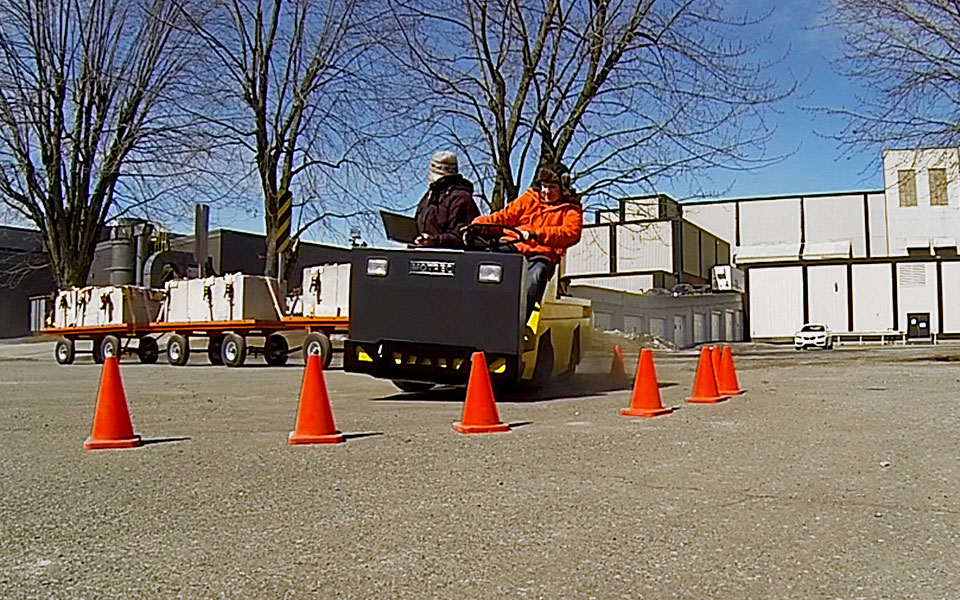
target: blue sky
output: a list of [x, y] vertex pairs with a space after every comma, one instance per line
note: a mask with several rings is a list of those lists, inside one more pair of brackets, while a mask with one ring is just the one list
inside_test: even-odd
[[[767, 54], [771, 57], [784, 57], [773, 73], [783, 82], [803, 81], [797, 94], [780, 105], [770, 115], [770, 123], [776, 127], [776, 133], [768, 149], [770, 156], [783, 156], [781, 162], [749, 172], [716, 169], [705, 174], [709, 179], [709, 188], [718, 191], [717, 198], [727, 198], [882, 189], [880, 148], [844, 152], [829, 135], [839, 133], [843, 124], [839, 119], [815, 110], [853, 105], [859, 84], [835, 74], [829, 62], [842, 56], [840, 33], [818, 27], [822, 17], [820, 11], [832, 0], [793, 0], [773, 4], [760, 0], [735, 0], [727, 4], [732, 10], [743, 9], [754, 12], [772, 10], [771, 17], [754, 30], [757, 35], [772, 34]], [[263, 232], [262, 219], [258, 216], [214, 207], [211, 215], [212, 225]], [[696, 185], [691, 181], [676, 181], [658, 191], [683, 199]], [[425, 181], [411, 181], [410, 188], [398, 204], [413, 205], [423, 191]], [[329, 232], [318, 230], [306, 234], [307, 239], [329, 238]], [[377, 239], [377, 233], [364, 227], [364, 237]]]

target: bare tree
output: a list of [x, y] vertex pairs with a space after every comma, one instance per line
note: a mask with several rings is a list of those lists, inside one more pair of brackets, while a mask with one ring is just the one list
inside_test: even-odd
[[[0, 200], [40, 231], [57, 285], [85, 285], [97, 242], [106, 221], [155, 199], [157, 191], [165, 188], [162, 180], [181, 167], [185, 159], [177, 142], [188, 122], [169, 108], [191, 58], [185, 38], [175, 28], [176, 9], [167, 0], [1, 0], [0, 5]], [[151, 186], [151, 197], [124, 193], [125, 183]]]
[[650, 188], [660, 179], [719, 165], [729, 168], [748, 167], [764, 160], [765, 143], [773, 132], [764, 121], [764, 109], [794, 91], [792, 85], [779, 86], [767, 76], [769, 63], [757, 58], [764, 39], [737, 41], [755, 19], [730, 17], [719, 0], [389, 0], [395, 27], [386, 45], [402, 76], [396, 98], [408, 98], [423, 109], [418, 116], [423, 127], [433, 126], [442, 140], [468, 154], [476, 179], [493, 210], [518, 195], [522, 178], [532, 173], [534, 165], [560, 160], [567, 162], [584, 193], [616, 197], [638, 187]]
[[207, 14], [190, 16], [194, 31], [202, 38], [217, 62], [208, 79], [211, 102], [203, 113], [223, 148], [231, 148], [251, 168], [241, 169], [240, 178], [256, 178], [261, 198], [267, 241], [265, 274], [278, 275], [277, 235], [281, 196], [291, 191], [301, 222], [295, 237], [315, 223], [356, 215], [359, 210], [347, 182], [365, 168], [364, 153], [375, 137], [364, 128], [365, 98], [356, 92], [369, 39], [361, 34], [360, 22], [370, 16], [361, 11], [367, 3], [353, 0], [219, 0]]
[[843, 57], [835, 63], [837, 71], [860, 82], [866, 91], [857, 97], [856, 106], [829, 110], [847, 118], [847, 126], [835, 137], [848, 147], [877, 146], [903, 144], [915, 147], [932, 146], [956, 147], [960, 142], [960, 5], [951, 0], [838, 0], [828, 13], [828, 26], [838, 28], [843, 34], [845, 49]]

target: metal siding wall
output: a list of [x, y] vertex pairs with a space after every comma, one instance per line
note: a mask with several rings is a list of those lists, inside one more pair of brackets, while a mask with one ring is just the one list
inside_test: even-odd
[[884, 331], [893, 329], [893, 309], [891, 271], [890, 264], [853, 265], [853, 282], [854, 330], [860, 332]]
[[809, 319], [810, 323], [824, 323], [833, 331], [838, 332], [844, 332], [848, 330], [847, 308], [848, 304], [847, 271], [846, 265], [827, 265], [808, 268], [808, 287]]
[[736, 226], [735, 202], [720, 202], [716, 203], [683, 206], [683, 218], [697, 226], [732, 244], [735, 242]]
[[809, 198], [804, 200], [804, 208], [806, 243], [842, 241], [852, 240], [854, 257], [866, 257], [866, 251], [863, 209], [863, 194]]
[[942, 281], [944, 320], [944, 331], [941, 333], [960, 333], [960, 262], [942, 262]]
[[[902, 330], [906, 331], [908, 321], [906, 317], [907, 313], [930, 313], [930, 327], [932, 332], [939, 333], [938, 325], [936, 263], [930, 263], [903, 263], [898, 265], [898, 294], [899, 322]], [[923, 273], [923, 283], [913, 283], [910, 274], [913, 268]], [[918, 270], [922, 266], [922, 271]]]
[[668, 272], [673, 272], [672, 227], [668, 220], [640, 225], [622, 225], [617, 227], [617, 272], [658, 270]]
[[887, 232], [888, 226], [885, 211], [885, 198], [884, 194], [869, 194], [868, 199], [869, 223], [871, 243], [871, 257], [884, 257], [888, 256]]
[[801, 267], [778, 267], [774, 268], [755, 268], [750, 270], [750, 288], [749, 292], [750, 312], [750, 337], [755, 338], [782, 337], [792, 337], [803, 323], [803, 303], [802, 272]]
[[798, 244], [800, 240], [800, 201], [798, 197], [794, 199], [742, 202], [740, 207], [741, 217], [741, 245], [776, 244]]
[[699, 230], [685, 222], [682, 225], [682, 234], [683, 272], [691, 274], [699, 277], [700, 269]]
[[580, 242], [568, 250], [565, 257], [564, 275], [570, 275], [605, 273], [610, 272], [610, 262], [609, 249], [610, 227], [591, 227], [584, 229]]
[[[957, 149], [929, 149], [925, 150], [884, 151], [884, 174], [888, 219], [890, 251], [892, 255], [907, 255], [906, 243], [913, 240], [940, 237], [957, 238], [957, 232], [960, 228], [960, 176]], [[945, 168], [947, 172], [947, 185], [948, 206], [929, 206], [928, 168]], [[911, 169], [916, 171], [917, 207], [899, 207], [898, 169]]]
[[705, 232], [701, 232], [700, 273], [700, 277], [710, 280], [712, 267], [717, 264], [716, 247], [716, 238], [710, 234]]

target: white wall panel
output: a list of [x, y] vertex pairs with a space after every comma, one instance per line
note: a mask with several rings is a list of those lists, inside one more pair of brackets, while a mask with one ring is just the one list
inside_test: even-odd
[[847, 269], [846, 265], [826, 265], [808, 267], [807, 287], [809, 316], [808, 320], [812, 323], [824, 323], [834, 332], [843, 332], [848, 331], [848, 302]]
[[607, 289], [640, 293], [653, 288], [653, 275], [629, 275], [631, 276], [575, 278], [571, 282], [572, 285], [587, 285]]
[[854, 330], [860, 332], [870, 332], [891, 330], [893, 326], [893, 305], [891, 277], [892, 273], [890, 264], [853, 265], [853, 278]]
[[734, 244], [736, 235], [736, 213], [735, 202], [720, 202], [716, 203], [691, 205], [683, 205], [683, 218], [732, 245]]
[[669, 272], [673, 271], [672, 223], [668, 221], [664, 221], [638, 225], [622, 225], [617, 227], [617, 272], [632, 271], [658, 270]]
[[902, 263], [897, 265], [898, 302], [899, 312], [899, 325], [901, 330], [906, 331], [907, 320], [905, 316], [909, 313], [929, 313], [931, 331], [939, 334], [938, 325], [937, 294], [936, 263]]
[[854, 257], [866, 257], [866, 251], [863, 202], [863, 195], [839, 195], [804, 199], [804, 220], [807, 244], [814, 244], [823, 242], [852, 241]]
[[758, 268], [749, 270], [750, 337], [755, 338], [784, 337], [792, 337], [803, 323], [803, 296], [801, 267]]
[[944, 333], [960, 333], [960, 262], [944, 262], [942, 265], [942, 284], [944, 320]]
[[565, 255], [564, 274], [570, 275], [605, 273], [610, 273], [610, 256], [609, 249], [610, 227], [590, 227], [584, 229], [579, 243], [570, 248]]
[[886, 257], [890, 255], [887, 239], [888, 235], [888, 228], [886, 210], [885, 195], [882, 193], [868, 195], [868, 211], [872, 257]]
[[800, 202], [799, 198], [776, 200], [754, 200], [741, 202], [740, 207], [741, 228], [740, 226], [741, 245], [783, 244], [800, 243]]

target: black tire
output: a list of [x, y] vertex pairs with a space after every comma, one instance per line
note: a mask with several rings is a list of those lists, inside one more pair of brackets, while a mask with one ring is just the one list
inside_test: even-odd
[[158, 344], [155, 338], [147, 337], [142, 337], [139, 341], [137, 353], [142, 364], [154, 364], [157, 362], [159, 355], [159, 349]]
[[94, 339], [92, 347], [92, 357], [96, 365], [97, 364], [101, 364], [105, 361], [101, 349], [101, 339]]
[[246, 357], [246, 343], [243, 337], [234, 333], [228, 333], [223, 338], [221, 350], [221, 357], [224, 364], [229, 367], [238, 367], [243, 365]]
[[68, 365], [73, 363], [75, 359], [75, 344], [72, 340], [65, 338], [58, 338], [55, 349], [55, 358], [58, 363], [64, 365]]
[[213, 365], [218, 366], [223, 365], [222, 352], [222, 346], [223, 338], [220, 336], [211, 336], [208, 341], [207, 353], [209, 362]]
[[281, 366], [285, 365], [288, 359], [289, 346], [287, 340], [280, 334], [274, 333], [267, 337], [265, 346], [264, 357], [268, 365], [273, 366]]
[[399, 389], [405, 392], [413, 393], [426, 392], [433, 388], [436, 384], [425, 382], [402, 380], [392, 380], [392, 383]]
[[188, 340], [185, 336], [178, 334], [172, 334], [168, 341], [167, 348], [167, 359], [170, 365], [181, 366], [186, 365], [189, 360], [190, 350]]
[[121, 358], [123, 353], [122, 343], [118, 336], [112, 335], [106, 335], [99, 341], [100, 352], [100, 356], [104, 359], [111, 357]]
[[538, 347], [537, 361], [535, 366], [532, 383], [537, 387], [544, 387], [549, 383], [552, 377], [555, 356], [551, 340], [549, 336], [543, 336], [540, 340]]
[[104, 359], [111, 356], [116, 357], [119, 359], [122, 352], [121, 343], [118, 337], [113, 335], [105, 335], [99, 343], [100, 349], [100, 354]]
[[321, 332], [310, 332], [304, 340], [302, 349], [304, 359], [311, 354], [319, 354], [321, 357], [323, 369], [327, 369], [332, 361], [332, 344], [328, 336]]

